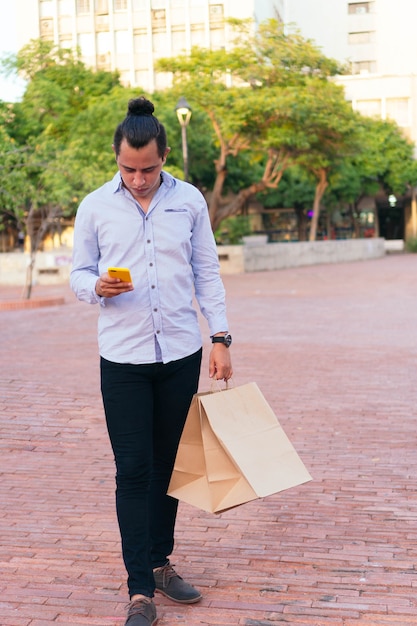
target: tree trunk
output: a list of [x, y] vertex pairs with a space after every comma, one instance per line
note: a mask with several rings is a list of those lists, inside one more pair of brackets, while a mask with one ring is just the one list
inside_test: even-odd
[[307, 224], [306, 215], [304, 207], [299, 206], [295, 206], [294, 209], [296, 215], [297, 223], [297, 231], [298, 241], [307, 241]]
[[218, 215], [220, 211], [222, 203], [222, 193], [227, 173], [225, 167], [224, 170], [218, 172], [216, 176], [215, 183], [212, 191], [208, 208], [209, 210], [209, 215], [213, 232], [217, 228], [220, 221], [218, 219]]
[[360, 213], [358, 209], [358, 202], [354, 202], [356, 203], [350, 203], [349, 206], [349, 211], [351, 219], [351, 223], [353, 232], [353, 237], [356, 238], [360, 238], [360, 226], [359, 217]]
[[208, 209], [213, 232], [215, 230], [216, 216], [221, 206], [221, 201], [224, 184], [227, 174], [227, 156], [229, 153], [229, 147], [223, 137], [214, 113], [208, 112], [210, 118], [219, 141], [220, 147], [219, 157], [214, 162], [216, 174], [216, 178], [214, 184]]
[[[47, 207], [44, 216], [40, 211], [38, 215], [38, 209], [32, 204], [30, 207], [26, 221], [26, 230], [30, 243], [30, 262], [27, 269], [26, 276], [26, 281], [24, 291], [26, 299], [30, 299], [32, 293], [33, 283], [33, 272], [36, 260], [36, 255], [47, 232], [55, 217], [56, 217], [60, 214], [60, 210], [58, 206]], [[39, 228], [36, 229], [36, 216], [39, 215], [40, 221]]]
[[319, 171], [319, 179], [315, 191], [315, 196], [313, 206], [313, 215], [311, 221], [310, 230], [309, 241], [316, 241], [318, 223], [320, 212], [320, 204], [325, 191], [328, 185], [327, 177], [327, 173], [324, 168]]
[[239, 214], [249, 198], [257, 193], [264, 191], [268, 189], [277, 187], [288, 164], [288, 160], [284, 159], [280, 160], [275, 154], [271, 152], [266, 163], [262, 179], [239, 191], [232, 201], [226, 203], [222, 201], [221, 195], [227, 172], [225, 166], [221, 169], [219, 168], [220, 162], [216, 162], [216, 168], [217, 174], [215, 183], [209, 204], [209, 213], [213, 232], [218, 228], [221, 222], [228, 217]]
[[35, 214], [36, 210], [33, 204], [31, 204], [28, 213], [26, 220], [26, 231], [29, 241], [30, 257], [30, 261], [26, 273], [26, 280], [24, 289], [25, 297], [26, 299], [30, 299], [32, 291], [33, 283], [33, 270], [35, 262], [35, 258], [36, 250], [34, 250], [35, 242], [36, 238], [35, 233]]
[[329, 210], [327, 210], [326, 215], [326, 236], [328, 240], [331, 240], [332, 238], [332, 231], [331, 214]]
[[374, 211], [374, 237], [377, 238], [380, 236], [380, 227], [379, 220], [378, 207], [376, 203], [375, 202]]
[[223, 220], [231, 216], [238, 215], [250, 197], [261, 191], [265, 191], [267, 187], [263, 181], [251, 185], [247, 188], [242, 190], [229, 202], [218, 205], [212, 221], [212, 228], [214, 232]]

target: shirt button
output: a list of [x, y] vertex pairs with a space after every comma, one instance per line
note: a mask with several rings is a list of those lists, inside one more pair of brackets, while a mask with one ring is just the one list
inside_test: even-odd
[[155, 285], [152, 285], [151, 288], [154, 289], [155, 289]]
[[151, 268], [153, 265], [152, 261], [149, 265]]
[[156, 312], [159, 310], [156, 308], [154, 308], [153, 311]]
[[160, 332], [160, 330], [157, 330], [156, 333], [159, 334]]
[[148, 238], [147, 243], [150, 243], [152, 241], [149, 239]]

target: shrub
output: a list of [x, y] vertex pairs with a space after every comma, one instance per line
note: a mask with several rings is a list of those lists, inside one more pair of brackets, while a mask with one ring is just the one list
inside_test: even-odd
[[218, 229], [214, 233], [217, 244], [222, 245], [230, 245], [241, 244], [243, 237], [251, 234], [251, 228], [249, 216], [234, 216], [223, 220]]
[[417, 237], [415, 237], [408, 239], [405, 243], [406, 252], [417, 253]]

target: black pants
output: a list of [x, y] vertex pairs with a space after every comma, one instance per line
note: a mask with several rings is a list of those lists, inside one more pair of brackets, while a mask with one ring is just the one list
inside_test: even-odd
[[179, 441], [193, 394], [197, 391], [201, 365], [202, 349], [196, 353], [183, 359], [165, 364], [134, 365], [114, 363], [101, 358], [101, 387], [108, 431], [115, 459], [116, 469], [116, 507], [122, 543], [123, 558], [128, 575], [129, 595], [142, 594], [152, 597], [154, 592], [153, 568], [165, 565], [174, 545], [174, 530], [178, 501], [166, 495]]

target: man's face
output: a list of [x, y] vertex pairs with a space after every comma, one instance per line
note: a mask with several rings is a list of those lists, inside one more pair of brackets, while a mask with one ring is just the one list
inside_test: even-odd
[[159, 155], [156, 140], [153, 140], [148, 144], [142, 148], [136, 149], [130, 146], [124, 138], [121, 143], [119, 153], [116, 157], [116, 161], [123, 180], [124, 185], [138, 202], [147, 206], [160, 185], [160, 174], [170, 148], [167, 148], [163, 158]]

